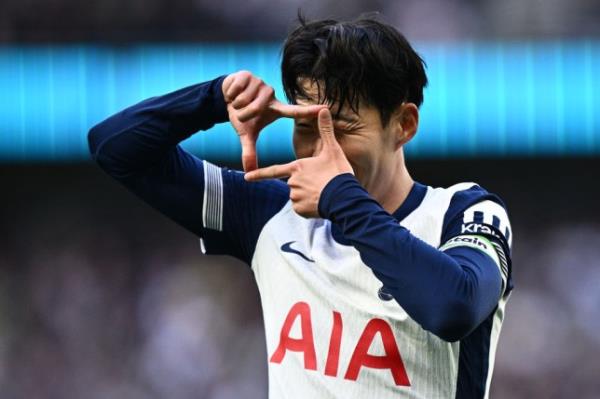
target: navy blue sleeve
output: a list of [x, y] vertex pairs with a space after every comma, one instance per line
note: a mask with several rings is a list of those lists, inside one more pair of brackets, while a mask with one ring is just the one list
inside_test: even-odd
[[[273, 215], [279, 211], [289, 199], [289, 188], [282, 180], [272, 179], [250, 183], [245, 181], [243, 172], [215, 166], [204, 161], [205, 172], [205, 195], [202, 207], [204, 229], [200, 236], [204, 254], [226, 254], [234, 256], [250, 265], [259, 235], [263, 227]], [[222, 193], [219, 197], [220, 188], [222, 184]], [[215, 178], [211, 177], [211, 169]], [[222, 178], [222, 183], [217, 180]]]
[[499, 270], [490, 256], [478, 250], [466, 247], [457, 247], [442, 251], [417, 238], [402, 226], [371, 197], [351, 174], [341, 174], [332, 179], [323, 190], [319, 203], [319, 214], [339, 226], [345, 238], [358, 250], [363, 261], [383, 284], [386, 291], [391, 294], [407, 313], [425, 329], [448, 341], [456, 341], [466, 336], [480, 324], [496, 307], [501, 294], [502, 281]]
[[498, 257], [503, 283], [503, 295], [508, 295], [513, 288], [511, 255], [512, 247], [512, 230], [504, 202], [497, 196], [488, 192], [477, 184], [468, 189], [456, 192], [453, 196], [444, 217], [441, 240], [442, 248], [452, 246], [462, 242], [467, 244], [476, 239], [480, 239], [479, 245], [484, 245], [483, 241], [489, 241]]
[[198, 158], [182, 149], [179, 143], [198, 131], [210, 129], [214, 124], [229, 121], [221, 88], [224, 76], [214, 80], [187, 87], [161, 96], [148, 99], [119, 112], [93, 127], [88, 134], [89, 147], [92, 157], [103, 170], [147, 203], [191, 232], [200, 237], [207, 253], [233, 255], [249, 264], [261, 229], [265, 222], [284, 205], [288, 198], [287, 184], [276, 180], [265, 181], [258, 184], [245, 182], [241, 173], [232, 170], [220, 168]]

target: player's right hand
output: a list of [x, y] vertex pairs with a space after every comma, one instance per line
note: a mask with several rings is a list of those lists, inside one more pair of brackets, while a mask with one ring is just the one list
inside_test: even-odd
[[285, 104], [278, 101], [275, 97], [273, 88], [265, 83], [258, 77], [247, 71], [239, 71], [227, 76], [224, 80], [222, 86], [223, 95], [227, 104], [227, 108], [230, 121], [239, 136], [242, 149], [242, 164], [245, 172], [257, 169], [258, 165], [256, 150], [256, 144], [260, 131], [266, 126], [281, 117], [300, 118], [317, 117], [319, 111], [327, 105], [314, 105], [306, 106]]

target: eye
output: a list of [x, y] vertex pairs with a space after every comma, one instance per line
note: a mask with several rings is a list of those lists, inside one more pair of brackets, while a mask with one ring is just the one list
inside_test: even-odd
[[341, 124], [337, 125], [338, 124], [334, 125], [334, 129], [336, 133], [342, 133], [340, 134], [352, 132], [353, 128], [347, 124]]
[[310, 133], [314, 130], [313, 127], [313, 126], [306, 124], [296, 124], [296, 126], [295, 127], [298, 132], [303, 133]]

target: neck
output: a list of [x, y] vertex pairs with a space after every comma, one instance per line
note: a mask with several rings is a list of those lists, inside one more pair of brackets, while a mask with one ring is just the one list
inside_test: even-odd
[[388, 213], [393, 214], [403, 203], [412, 189], [414, 182], [407, 170], [404, 160], [402, 149], [399, 149], [400, 153], [394, 157], [393, 163], [390, 167], [386, 167], [381, 172], [377, 174], [376, 180], [372, 186], [368, 189], [369, 193]]

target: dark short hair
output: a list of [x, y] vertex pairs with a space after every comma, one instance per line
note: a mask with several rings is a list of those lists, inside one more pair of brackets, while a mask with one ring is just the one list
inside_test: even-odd
[[383, 126], [387, 124], [392, 113], [402, 102], [411, 102], [419, 106], [423, 101], [423, 90], [427, 83], [424, 61], [414, 50], [404, 36], [391, 26], [370, 18], [362, 18], [347, 22], [332, 20], [321, 20], [308, 22], [299, 14], [300, 25], [289, 34], [283, 45], [281, 70], [284, 90], [288, 101], [295, 104], [298, 97], [309, 98], [300, 84], [299, 78], [306, 78], [315, 83], [324, 96], [317, 101], [335, 103], [341, 106], [348, 105], [357, 113], [359, 104], [363, 101], [379, 110]]

